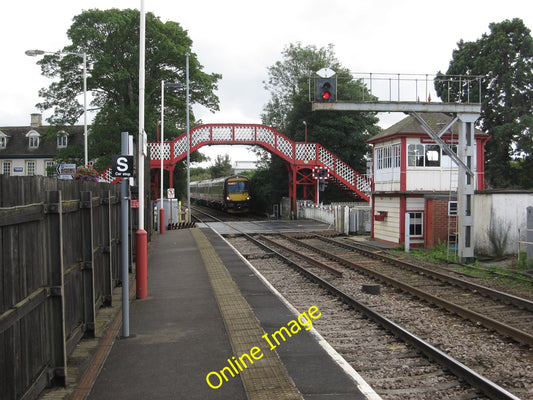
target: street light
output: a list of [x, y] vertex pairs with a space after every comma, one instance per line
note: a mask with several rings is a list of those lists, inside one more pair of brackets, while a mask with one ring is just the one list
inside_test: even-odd
[[88, 165], [88, 156], [87, 133], [87, 57], [86, 53], [65, 52], [65, 51], [52, 52], [40, 50], [29, 50], [25, 51], [26, 55], [35, 57], [36, 56], [40, 56], [46, 54], [62, 54], [82, 56], [83, 58], [83, 81], [84, 103], [84, 163], [86, 168]]

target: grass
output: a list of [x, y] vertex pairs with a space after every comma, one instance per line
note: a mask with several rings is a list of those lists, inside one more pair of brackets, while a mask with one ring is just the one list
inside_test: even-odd
[[527, 260], [527, 254], [521, 254], [520, 258], [516, 261], [509, 263], [509, 265], [483, 264], [478, 261], [471, 264], [460, 264], [457, 259], [455, 252], [448, 250], [447, 244], [441, 244], [431, 249], [413, 249], [409, 254], [418, 259], [437, 264], [448, 263], [455, 263], [454, 270], [459, 273], [482, 279], [493, 281], [497, 280], [502, 284], [508, 287], [533, 292], [532, 279], [520, 274], [521, 271], [533, 269], [533, 262]]

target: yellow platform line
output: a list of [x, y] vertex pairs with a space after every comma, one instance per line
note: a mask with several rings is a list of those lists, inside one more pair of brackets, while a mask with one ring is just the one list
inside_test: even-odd
[[[252, 347], [261, 345], [261, 337], [265, 332], [225, 266], [204, 234], [199, 228], [194, 228], [190, 231], [197, 245], [214, 291], [215, 297], [222, 315], [234, 354], [227, 357], [242, 355], [249, 352]], [[264, 356], [239, 374], [243, 384], [249, 400], [268, 400], [272, 399], [297, 400], [303, 400], [303, 397], [292, 380], [288, 375], [275, 350], [270, 351], [267, 347], [263, 352]]]

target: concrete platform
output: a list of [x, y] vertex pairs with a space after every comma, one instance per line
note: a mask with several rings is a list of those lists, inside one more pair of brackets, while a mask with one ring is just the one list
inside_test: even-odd
[[[321, 345], [317, 332], [302, 330], [270, 351], [263, 335], [270, 335], [297, 317], [297, 313], [271, 290], [263, 281], [223, 238], [210, 229], [195, 229], [170, 231], [156, 237], [154, 250], [149, 260], [148, 295], [146, 299], [133, 301], [130, 308], [130, 331], [133, 337], [116, 340], [88, 398], [93, 400], [142, 398], [159, 399], [327, 399], [335, 400], [379, 398], [350, 367], [335, 359], [340, 357]], [[245, 352], [251, 354], [254, 347], [259, 349], [262, 355], [255, 351], [256, 359], [241, 371], [235, 361]], [[223, 370], [228, 379], [217, 380]]]

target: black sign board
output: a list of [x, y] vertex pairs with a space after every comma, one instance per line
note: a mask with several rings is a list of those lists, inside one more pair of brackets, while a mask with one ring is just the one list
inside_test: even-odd
[[112, 176], [117, 177], [134, 177], [134, 156], [124, 155], [119, 156], [115, 155], [112, 158]]

